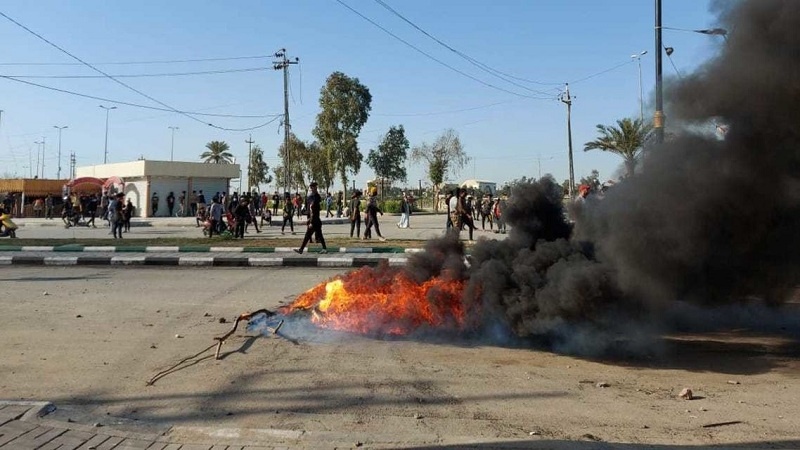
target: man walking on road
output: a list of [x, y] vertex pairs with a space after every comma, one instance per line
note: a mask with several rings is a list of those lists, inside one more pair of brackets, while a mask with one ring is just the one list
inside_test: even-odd
[[322, 200], [318, 192], [318, 186], [316, 182], [310, 183], [311, 193], [307, 196], [308, 220], [308, 225], [307, 230], [300, 248], [295, 250], [296, 253], [302, 254], [306, 246], [314, 235], [316, 241], [322, 245], [321, 254], [326, 254], [327, 250], [324, 238], [322, 232], [322, 227], [320, 215], [320, 211]]

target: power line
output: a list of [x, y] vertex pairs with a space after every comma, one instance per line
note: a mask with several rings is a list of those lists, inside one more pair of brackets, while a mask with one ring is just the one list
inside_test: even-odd
[[257, 118], [278, 117], [282, 114], [258, 115], [243, 115], [221, 114], [206, 113], [183, 111], [178, 111], [171, 109], [157, 107], [138, 104], [85, 94], [31, 82], [15, 78], [8, 76], [0, 75], [1, 78], [40, 88], [91, 99], [112, 103], [140, 108], [168, 112], [176, 112], [184, 114], [189, 114], [197, 116], [203, 116], [229, 118]]
[[499, 74], [499, 72], [492, 67], [485, 64], [454, 48], [432, 35], [405, 17], [382, 0], [373, 0], [408, 24], [439, 44], [485, 72], [500, 79], [516, 86], [532, 92], [544, 95], [550, 95], [546, 93], [532, 89], [524, 85], [515, 82]]
[[142, 96], [174, 112], [182, 115], [194, 121], [205, 124], [213, 128], [228, 131], [250, 131], [264, 126], [270, 122], [254, 127], [239, 129], [234, 129], [217, 126], [211, 123], [206, 123], [199, 119], [185, 112], [179, 110], [146, 94], [139, 90], [119, 80], [88, 63], [52, 42], [4, 13], [0, 11], [0, 15], [31, 34], [72, 58], [113, 81]]
[[470, 111], [483, 109], [500, 105], [510, 103], [514, 100], [508, 100], [510, 101], [497, 102], [485, 105], [478, 106], [452, 110], [434, 112], [418, 113], [407, 113], [385, 114], [372, 114], [373, 116], [392, 117], [405, 117], [428, 116], [443, 115]]
[[440, 60], [403, 39], [356, 10], [345, 3], [341, 0], [335, 0], [335, 1], [363, 19], [367, 21], [387, 34], [428, 58], [453, 71], [461, 75], [488, 87], [520, 97], [535, 99], [550, 100], [551, 98], [536, 97], [523, 94], [499, 87], [468, 74]]
[[[186, 72], [162, 73], [128, 74], [121, 74], [109, 75], [110, 77], [119, 78], [159, 77], [166, 77], [187, 76], [198, 75], [221, 74], [261, 71], [271, 70], [267, 67], [257, 67], [255, 68], [232, 69], [208, 71]], [[7, 75], [8, 77], [26, 79], [82, 79], [107, 78], [103, 75]]]
[[[270, 55], [259, 55], [257, 56], [247, 56], [233, 57], [213, 58], [170, 60], [140, 61], [118, 62], [109, 62], [91, 63], [94, 65], [137, 65], [160, 64], [185, 63], [196, 62], [227, 61], [237, 60], [260, 59], [270, 58]], [[83, 65], [82, 63], [73, 63], [33, 62], [8, 62], [4, 63], [0, 63], [0, 66], [60, 66]]]
[[623, 62], [615, 65], [607, 69], [602, 70], [593, 74], [571, 81], [567, 84], [575, 84], [580, 82], [585, 81], [603, 74], [610, 72], [628, 64], [633, 63], [633, 60], [627, 60]]
[[492, 67], [475, 59], [452, 47], [429, 33], [405, 17], [382, 0], [373, 0], [377, 3], [408, 24], [423, 34], [480, 69], [487, 73], [513, 85], [532, 92], [543, 95], [551, 95], [544, 92], [532, 89], [526, 86], [513, 81], [504, 76], [498, 71]]

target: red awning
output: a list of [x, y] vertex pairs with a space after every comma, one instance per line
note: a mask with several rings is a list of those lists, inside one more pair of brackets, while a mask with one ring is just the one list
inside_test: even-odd
[[102, 179], [91, 177], [81, 177], [70, 181], [67, 185], [71, 190], [76, 191], [101, 191], [104, 185], [104, 181]]

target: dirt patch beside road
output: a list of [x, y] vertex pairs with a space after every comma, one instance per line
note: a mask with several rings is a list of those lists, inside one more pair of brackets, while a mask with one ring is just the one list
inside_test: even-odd
[[[660, 358], [610, 361], [576, 358], [528, 348], [508, 348], [461, 341], [374, 340], [351, 335], [321, 332], [298, 342], [279, 337], [248, 336], [243, 329], [223, 346], [223, 358], [215, 362], [212, 350], [195, 358], [194, 362], [146, 387], [145, 382], [156, 373], [213, 344], [212, 338], [230, 330], [230, 321], [241, 312], [265, 307], [273, 309], [338, 272], [325, 269], [242, 269], [46, 268], [4, 268], [0, 273], [4, 294], [0, 299], [3, 317], [0, 377], [0, 390], [7, 399], [51, 400], [75, 420], [195, 426], [258, 428], [342, 433], [354, 436], [390, 436], [398, 446], [431, 445], [466, 436], [476, 441], [573, 439], [648, 444], [717, 445], [776, 442], [786, 448], [798, 445], [800, 386], [797, 343], [780, 336], [736, 331], [711, 336], [671, 335]], [[684, 386], [692, 389], [696, 400], [686, 401], [676, 396]]]

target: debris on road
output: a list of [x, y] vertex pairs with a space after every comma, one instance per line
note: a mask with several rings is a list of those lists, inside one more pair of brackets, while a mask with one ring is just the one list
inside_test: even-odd
[[713, 423], [702, 425], [703, 428], [710, 428], [723, 426], [732, 425], [743, 423], [742, 421], [729, 421], [725, 422], [721, 422]]
[[[223, 336], [213, 338], [218, 342], [215, 354], [215, 360], [219, 360], [220, 352], [223, 344], [237, 329], [240, 321], [245, 320], [249, 321], [254, 317], [262, 314], [266, 317], [271, 317], [277, 314], [275, 312], [265, 309], [261, 309], [251, 313], [244, 313], [238, 316], [235, 321], [232, 329]], [[274, 334], [276, 334], [285, 321], [281, 320], [275, 328], [267, 327], [268, 330]]]
[[693, 398], [693, 394], [691, 389], [687, 388], [683, 388], [679, 394], [678, 397], [686, 400], [692, 400]]
[[598, 382], [597, 384], [596, 382], [596, 387], [601, 388], [605, 388], [610, 387], [610, 384], [606, 382]]

